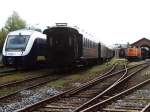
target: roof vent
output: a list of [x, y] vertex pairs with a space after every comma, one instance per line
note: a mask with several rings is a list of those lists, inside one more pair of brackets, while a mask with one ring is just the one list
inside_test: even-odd
[[67, 26], [67, 23], [56, 23], [56, 26]]

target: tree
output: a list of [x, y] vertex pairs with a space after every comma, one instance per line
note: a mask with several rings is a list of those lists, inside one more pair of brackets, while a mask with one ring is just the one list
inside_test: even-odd
[[0, 31], [0, 51], [2, 51], [2, 46], [3, 48], [4, 41], [7, 35], [7, 33], [5, 29], [3, 27]]
[[0, 50], [1, 52], [4, 42], [4, 41], [7, 35], [10, 31], [12, 31], [24, 28], [26, 27], [26, 22], [22, 19], [20, 17], [17, 12], [14, 11], [13, 13], [7, 20], [4, 27], [0, 29]]
[[17, 12], [14, 11], [12, 15], [7, 19], [5, 26], [6, 31], [8, 32], [16, 30], [21, 29], [26, 27], [26, 22], [22, 19], [20, 17]]

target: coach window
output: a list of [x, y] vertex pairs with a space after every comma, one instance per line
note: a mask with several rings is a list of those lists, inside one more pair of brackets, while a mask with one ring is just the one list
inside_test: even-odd
[[89, 47], [89, 38], [88, 40], [88, 49]]
[[86, 47], [86, 38], [84, 38], [84, 47]]
[[88, 38], [87, 40], [87, 49], [88, 47]]
[[72, 44], [72, 39], [70, 35], [69, 40], [69, 46], [73, 45]]
[[86, 38], [84, 38], [84, 47], [86, 47]]
[[85, 47], [87, 48], [87, 39], [85, 39], [85, 45], [86, 43]]
[[88, 39], [86, 39], [86, 46], [88, 49]]
[[90, 49], [91, 47], [91, 39], [90, 41]]
[[49, 43], [51, 47], [53, 43], [52, 40], [53, 42], [52, 38], [49, 38]]
[[89, 45], [88, 39], [86, 40], [87, 44], [86, 42], [87, 49]]
[[96, 48], [96, 43], [94, 43], [94, 48]]
[[83, 36], [83, 47], [85, 47], [85, 38]]
[[89, 46], [89, 40], [87, 38], [87, 49]]
[[94, 42], [94, 48], [98, 47], [97, 46], [96, 42], [95, 44]]
[[89, 38], [88, 40], [88, 49], [89, 47]]

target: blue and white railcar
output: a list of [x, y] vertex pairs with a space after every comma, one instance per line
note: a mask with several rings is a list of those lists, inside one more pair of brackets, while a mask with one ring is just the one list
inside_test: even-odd
[[36, 64], [39, 62], [46, 61], [47, 46], [46, 39], [46, 35], [40, 32], [33, 30], [26, 29], [22, 29], [20, 30], [14, 31], [9, 33], [6, 38], [3, 48], [2, 55], [2, 60], [4, 65], [24, 66], [32, 66]]

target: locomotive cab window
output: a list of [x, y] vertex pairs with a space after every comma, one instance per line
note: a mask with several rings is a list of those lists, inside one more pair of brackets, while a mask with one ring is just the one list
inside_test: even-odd
[[30, 37], [30, 35], [9, 35], [7, 41], [6, 46], [6, 50], [25, 50], [26, 47]]

